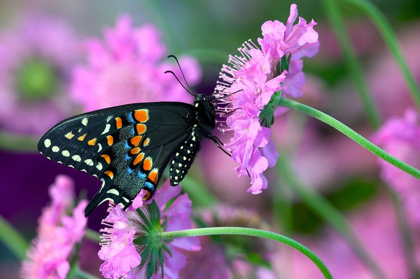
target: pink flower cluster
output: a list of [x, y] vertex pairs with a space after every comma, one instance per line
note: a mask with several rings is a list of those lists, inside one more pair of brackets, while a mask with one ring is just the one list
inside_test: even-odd
[[[375, 135], [373, 139], [375, 143], [381, 146], [387, 152], [401, 160], [416, 168], [420, 168], [420, 126], [418, 120], [418, 114], [413, 110], [407, 110], [404, 118], [392, 118], [385, 123]], [[419, 180], [406, 173], [383, 160], [379, 158], [379, 163], [381, 167], [381, 176], [383, 180], [397, 192], [402, 200], [410, 222], [415, 227], [420, 228], [420, 184]]]
[[[292, 3], [289, 17], [286, 25], [278, 21], [268, 21], [262, 25], [262, 32], [263, 38], [258, 39], [261, 49], [251, 41], [245, 42], [239, 50], [240, 55], [229, 56], [229, 65], [224, 65], [221, 71], [220, 76], [214, 95], [219, 101], [219, 109], [223, 109], [228, 116], [226, 120], [227, 127], [220, 125], [219, 129], [224, 132], [233, 131], [233, 137], [226, 147], [232, 154], [232, 159], [239, 165], [236, 169], [238, 176], [249, 175], [251, 179], [251, 187], [247, 190], [253, 194], [260, 194], [267, 186], [267, 180], [263, 174], [266, 169], [275, 165], [277, 160], [278, 154], [273, 142], [270, 140], [271, 130], [260, 124], [260, 112], [270, 101], [274, 93], [280, 91], [286, 95], [293, 97], [301, 97], [301, 89], [304, 83], [304, 75], [302, 71], [303, 64], [302, 57], [313, 57], [319, 49], [318, 34], [313, 28], [316, 24], [313, 20], [308, 24], [303, 18], [299, 18], [298, 24], [293, 26], [298, 14], [296, 5]], [[287, 70], [280, 73], [278, 68], [283, 58], [289, 58], [291, 54], [291, 59]], [[285, 110], [279, 107], [273, 115], [278, 115]]]
[[[141, 266], [142, 259], [140, 255], [145, 249], [146, 245], [135, 245], [132, 240], [138, 237], [147, 235], [145, 228], [153, 221], [146, 206], [137, 208], [146, 216], [147, 220], [142, 219], [135, 209], [130, 207], [127, 211], [123, 211], [119, 206], [111, 206], [109, 216], [102, 222], [108, 227], [101, 230], [103, 232], [102, 241], [102, 247], [98, 254], [101, 259], [105, 261], [100, 268], [100, 269], [105, 278], [147, 278], [146, 274], [148, 261], [146, 259]], [[170, 187], [167, 180], [155, 197], [155, 201], [160, 211], [160, 229], [166, 231], [183, 230], [192, 228], [192, 224], [190, 219], [192, 203], [187, 194], [180, 195], [181, 187]], [[197, 251], [201, 249], [198, 238], [176, 238], [170, 242], [165, 243], [171, 252], [171, 256], [164, 250], [164, 272], [165, 278], [179, 278], [178, 273], [186, 264], [186, 257], [180, 251]], [[161, 270], [151, 278], [162, 278]], [[168, 209], [166, 204], [175, 198]]]
[[[101, 41], [97, 39], [90, 39], [84, 44], [87, 54], [87, 64], [76, 67], [74, 71], [71, 92], [72, 97], [83, 106], [84, 110], [88, 111], [130, 103], [158, 101], [189, 101], [191, 97], [178, 83], [172, 75], [164, 74], [165, 71], [171, 70], [178, 75], [179, 73], [178, 67], [171, 63], [159, 63], [166, 53], [166, 48], [160, 40], [160, 33], [151, 23], [135, 29], [129, 16], [121, 16], [118, 20], [114, 29], [105, 29], [104, 33], [105, 41]], [[201, 78], [201, 70], [195, 58], [185, 56], [180, 58], [180, 62], [187, 80], [192, 85], [198, 83]]]
[[61, 175], [56, 178], [55, 182], [50, 188], [50, 195], [52, 199], [52, 204], [48, 207], [44, 209], [39, 221], [38, 233], [37, 237], [33, 240], [32, 247], [28, 253], [27, 259], [23, 262], [22, 271], [22, 277], [35, 279], [48, 278], [66, 278], [70, 268], [69, 259], [70, 254], [75, 244], [81, 241], [84, 235], [87, 220], [84, 216], [84, 210], [87, 204], [86, 200], [80, 201], [78, 205], [73, 209], [74, 199], [74, 190], [73, 181], [66, 176]]

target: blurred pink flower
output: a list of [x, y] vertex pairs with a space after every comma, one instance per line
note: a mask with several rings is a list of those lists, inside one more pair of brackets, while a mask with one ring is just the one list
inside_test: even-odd
[[36, 14], [27, 15], [16, 28], [0, 32], [0, 127], [9, 131], [30, 134], [40, 134], [44, 132], [56, 123], [72, 113], [72, 107], [66, 94], [69, 84], [68, 74], [77, 57], [74, 46], [76, 36], [66, 22], [60, 19], [47, 17]]
[[[406, 279], [410, 278], [404, 253], [402, 246], [402, 240], [398, 230], [397, 222], [391, 201], [382, 197], [369, 205], [354, 213], [349, 216], [349, 221], [353, 230], [361, 241], [369, 254], [378, 265], [384, 273], [385, 278], [393, 278]], [[354, 253], [346, 241], [334, 231], [328, 229], [319, 240], [301, 238], [297, 240], [302, 243], [310, 249], [324, 262], [331, 272], [334, 278], [339, 279], [366, 279], [375, 278], [372, 273], [366, 266]], [[308, 259], [300, 253], [296, 251], [290, 251], [280, 250], [282, 253], [287, 252], [293, 255], [287, 254], [288, 262], [279, 261], [279, 255], [274, 259], [278, 265], [274, 265], [281, 272], [294, 274], [288, 278], [294, 279], [305, 278], [319, 279], [324, 278], [316, 266]]]
[[[293, 25], [297, 17], [297, 5], [291, 4], [290, 15], [286, 25], [278, 21], [268, 21], [262, 25], [263, 38], [258, 40], [261, 50], [251, 41], [245, 42], [239, 50], [241, 55], [229, 56], [229, 65], [223, 65], [214, 95], [220, 100], [220, 109], [224, 109], [226, 118], [226, 128], [222, 123], [218, 128], [223, 132], [228, 131], [233, 132], [233, 136], [226, 147], [232, 154], [233, 161], [238, 164], [236, 171], [239, 177], [249, 175], [251, 179], [251, 187], [247, 190], [253, 194], [260, 194], [267, 186], [267, 180], [263, 173], [268, 167], [273, 167], [276, 163], [278, 154], [273, 143], [270, 139], [272, 130], [261, 125], [260, 112], [270, 101], [274, 93], [280, 91], [293, 97], [300, 97], [304, 80], [302, 56], [313, 57], [319, 49], [318, 34], [312, 27], [317, 24], [312, 20], [309, 24], [301, 17], [297, 25]], [[277, 108], [274, 115], [278, 115], [284, 112], [285, 108]]]
[[[413, 110], [407, 110], [404, 118], [391, 118], [380, 128], [373, 138], [374, 142], [381, 146], [386, 151], [408, 164], [416, 168], [420, 168], [420, 126], [418, 120], [418, 114]], [[381, 178], [398, 193], [404, 205], [410, 223], [415, 227], [420, 228], [420, 181], [410, 175], [379, 158], [379, 163], [381, 167]]]
[[[103, 244], [98, 256], [106, 262], [101, 267], [102, 274], [107, 278], [147, 278], [147, 270], [152, 258], [159, 253], [163, 253], [164, 261], [164, 272], [165, 278], [179, 278], [178, 273], [186, 264], [186, 257], [182, 253], [186, 251], [197, 251], [201, 248], [198, 238], [176, 238], [169, 242], [160, 240], [156, 238], [158, 233], [164, 231], [184, 230], [192, 228], [192, 224], [190, 219], [191, 211], [191, 202], [187, 194], [180, 195], [181, 187], [169, 187], [169, 181], [166, 181], [158, 193], [152, 204], [147, 205], [140, 207], [136, 210], [131, 208], [124, 212], [119, 206], [111, 206], [110, 213], [103, 223], [110, 227], [100, 230], [105, 233], [102, 238]], [[133, 239], [144, 238], [144, 237], [150, 241], [156, 241], [160, 243], [147, 243], [140, 245], [133, 243]], [[152, 278], [162, 278], [160, 264], [158, 270]], [[173, 201], [169, 207], [167, 209], [167, 202]], [[153, 219], [160, 215], [160, 220]], [[150, 251], [148, 245], [153, 246]], [[166, 250], [170, 250], [171, 256]], [[167, 249], [161, 247], [166, 245]], [[144, 260], [140, 255], [145, 256]], [[156, 264], [156, 257], [153, 259]]]
[[70, 254], [75, 244], [81, 241], [84, 235], [87, 220], [84, 216], [84, 210], [87, 204], [86, 200], [81, 200], [73, 210], [74, 198], [74, 190], [73, 181], [67, 176], [61, 175], [56, 178], [55, 184], [50, 187], [50, 195], [52, 199], [52, 204], [48, 207], [44, 209], [42, 215], [39, 220], [38, 234], [32, 243], [32, 247], [28, 253], [27, 259], [23, 262], [21, 272], [23, 278], [66, 278], [68, 272], [70, 268], [69, 261]]
[[[374, 60], [371, 64], [370, 70], [367, 74], [370, 87], [374, 96], [375, 100], [380, 108], [383, 116], [390, 117], [397, 115], [402, 115], [407, 109], [416, 106], [409, 91], [408, 86], [394, 58], [390, 53], [388, 48], [384, 47], [383, 50], [375, 52]], [[399, 44], [408, 67], [417, 83], [420, 84], [420, 54], [418, 50], [420, 46], [420, 38], [417, 33], [420, 27], [420, 21], [408, 24], [406, 29], [398, 30]]]
[[[403, 115], [407, 109], [415, 106], [406, 82], [401, 72], [388, 48], [382, 44], [378, 46], [373, 44], [371, 53], [366, 54], [369, 58], [369, 66], [366, 72], [366, 78], [374, 100], [378, 108], [383, 119], [387, 119], [396, 115]], [[330, 106], [336, 118], [346, 123], [355, 122], [361, 123], [366, 118], [363, 107], [351, 81], [347, 81], [332, 92], [330, 100], [335, 103]], [[420, 36], [418, 36], [418, 31], [420, 27], [420, 21], [412, 23], [404, 29], [397, 30], [398, 37], [403, 56], [406, 57], [406, 63], [418, 84], [420, 81], [420, 54], [418, 50], [420, 46]], [[366, 33], [360, 35], [361, 38], [368, 37], [370, 41], [374, 36], [368, 25], [362, 30]], [[343, 102], [347, 106], [342, 106]]]
[[[166, 52], [166, 47], [160, 40], [159, 30], [150, 23], [136, 29], [132, 25], [132, 20], [127, 14], [118, 18], [115, 28], [108, 28], [104, 30], [105, 42], [98, 39], [91, 39], [85, 42], [84, 46], [87, 53], [87, 64], [77, 66], [74, 71], [72, 88], [71, 93], [74, 100], [81, 104], [84, 110], [88, 111], [130, 103], [158, 101], [188, 101], [192, 98], [178, 83], [172, 75], [163, 73], [170, 70], [180, 75], [178, 67], [173, 64], [159, 62], [164, 56]], [[197, 62], [194, 58], [186, 56], [179, 59], [187, 80], [192, 85], [197, 84], [201, 78], [201, 71]]]

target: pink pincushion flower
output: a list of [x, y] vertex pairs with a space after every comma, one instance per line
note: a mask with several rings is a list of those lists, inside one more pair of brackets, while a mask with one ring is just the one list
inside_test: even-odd
[[[105, 29], [104, 34], [105, 42], [97, 39], [90, 39], [84, 44], [87, 55], [87, 64], [78, 66], [74, 69], [71, 93], [72, 97], [83, 106], [84, 111], [93, 110], [130, 103], [158, 101], [189, 101], [190, 97], [172, 75], [164, 74], [165, 71], [171, 70], [177, 74], [179, 73], [178, 67], [172, 64], [159, 62], [166, 52], [166, 47], [160, 40], [160, 34], [157, 28], [150, 24], [144, 25], [139, 28], [134, 28], [130, 17], [126, 15], [119, 18], [114, 29], [109, 28]], [[197, 84], [201, 78], [200, 68], [194, 57], [180, 57], [180, 62], [187, 80], [192, 85]]]
[[286, 112], [285, 108], [280, 107], [274, 108], [270, 115], [261, 116], [261, 111], [269, 105], [275, 92], [279, 92], [275, 98], [279, 99], [287, 95], [298, 98], [302, 95], [301, 91], [305, 81], [305, 77], [302, 71], [303, 65], [301, 58], [314, 56], [319, 49], [318, 34], [313, 28], [316, 24], [313, 20], [308, 24], [301, 17], [297, 25], [293, 25], [297, 17], [297, 5], [291, 4], [290, 15], [286, 25], [278, 21], [268, 21], [262, 25], [263, 38], [258, 40], [261, 50], [251, 41], [245, 42], [239, 50], [241, 55], [229, 56], [229, 65], [223, 65], [214, 95], [219, 101], [219, 108], [224, 110], [223, 116], [227, 116], [225, 124], [220, 124], [218, 128], [223, 132], [228, 131], [233, 132], [233, 136], [226, 147], [232, 154], [233, 161], [238, 164], [236, 171], [239, 176], [249, 175], [251, 179], [251, 187], [247, 190], [253, 194], [260, 194], [267, 186], [267, 180], [263, 174], [268, 167], [272, 167], [276, 164], [278, 153], [271, 139], [271, 130], [260, 123]]
[[[154, 201], [149, 205], [140, 207], [136, 210], [131, 207], [125, 212], [118, 206], [110, 206], [110, 213], [103, 223], [109, 226], [101, 231], [105, 233], [102, 238], [103, 244], [98, 256], [105, 261], [101, 266], [100, 270], [106, 278], [146, 278], [149, 264], [157, 253], [163, 253], [164, 261], [164, 272], [165, 278], [179, 278], [178, 273], [186, 264], [186, 257], [181, 253], [187, 251], [196, 251], [200, 250], [200, 246], [198, 238], [177, 238], [169, 242], [160, 240], [158, 233], [162, 231], [168, 231], [188, 229], [192, 228], [192, 224], [190, 218], [192, 204], [187, 194], [180, 195], [181, 187], [170, 187], [168, 180], [158, 192]], [[146, 243], [140, 245], [133, 242], [136, 239], [147, 239]], [[162, 278], [160, 264], [158, 271], [152, 278]], [[172, 200], [171, 207], [167, 208], [167, 203]], [[153, 218], [157, 216], [161, 216], [159, 220]], [[171, 254], [170, 256], [166, 249], [170, 250]], [[148, 250], [150, 244], [152, 251]], [[163, 250], [162, 246], [168, 247]]]
[[69, 25], [61, 19], [51, 18], [37, 14], [26, 14], [17, 27], [0, 31], [0, 128], [15, 132], [29, 134], [41, 134], [45, 132], [56, 123], [72, 113], [73, 108], [66, 93], [69, 86], [69, 72], [77, 57], [74, 46], [77, 39]]
[[[420, 168], [420, 126], [418, 122], [418, 114], [413, 110], [408, 110], [403, 118], [392, 118], [384, 124], [374, 137], [374, 141], [379, 145], [383, 147], [385, 151], [416, 168]], [[379, 162], [381, 167], [381, 176], [384, 181], [392, 187], [400, 195], [411, 224], [418, 228], [420, 224], [420, 184], [419, 180], [386, 162], [380, 158]]]
[[104, 233], [101, 238], [102, 240], [102, 247], [98, 254], [99, 258], [105, 262], [99, 267], [104, 277], [114, 279], [124, 277], [132, 269], [139, 265], [141, 261], [141, 256], [137, 251], [133, 243], [133, 239], [135, 231], [134, 227], [130, 226], [125, 214], [119, 206], [114, 207], [110, 207], [110, 214], [101, 222], [109, 227], [100, 230]]
[[50, 188], [50, 195], [52, 199], [52, 205], [44, 209], [39, 221], [38, 236], [33, 240], [32, 247], [28, 253], [27, 259], [23, 262], [22, 269], [22, 277], [27, 278], [66, 278], [68, 272], [70, 268], [69, 260], [70, 254], [75, 244], [81, 241], [84, 235], [87, 220], [84, 216], [84, 210], [87, 204], [86, 200], [80, 201], [78, 205], [73, 209], [74, 199], [74, 188], [72, 180], [66, 176], [58, 176], [54, 184]]

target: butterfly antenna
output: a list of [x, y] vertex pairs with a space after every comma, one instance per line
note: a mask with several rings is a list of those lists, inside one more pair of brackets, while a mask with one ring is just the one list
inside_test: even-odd
[[173, 71], [168, 71], [170, 70], [164, 72], [165, 74], [169, 73], [173, 75], [179, 83], [190, 95], [195, 96], [190, 90], [183, 85]]
[[191, 92], [191, 88], [188, 83], [186, 79], [182, 69], [178, 60], [176, 56], [172, 55], [170, 55], [166, 58], [173, 58], [176, 62], [180, 70], [184, 80], [186, 84], [189, 89], [189, 92]]

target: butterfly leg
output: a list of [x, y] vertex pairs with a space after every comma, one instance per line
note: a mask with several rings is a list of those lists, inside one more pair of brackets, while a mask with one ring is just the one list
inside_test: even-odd
[[216, 146], [220, 149], [226, 154], [230, 157], [231, 157], [231, 154], [222, 147], [224, 145], [222, 141], [217, 137], [212, 135], [209, 135], [208, 138], [212, 140], [214, 143], [215, 141]]

